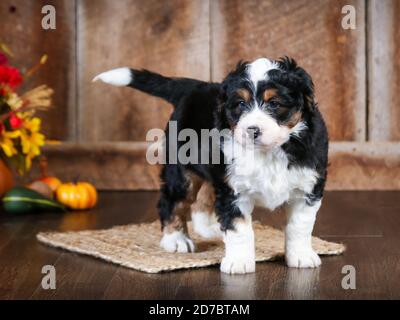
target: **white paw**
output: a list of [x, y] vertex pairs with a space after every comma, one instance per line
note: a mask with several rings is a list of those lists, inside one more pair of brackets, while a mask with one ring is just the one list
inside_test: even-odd
[[295, 250], [291, 249], [293, 250], [287, 250], [286, 254], [285, 255], [286, 262], [288, 267], [299, 268], [316, 268], [321, 265], [321, 261], [318, 255], [312, 249], [300, 250]]
[[194, 242], [186, 235], [181, 231], [175, 231], [171, 233], [165, 233], [160, 243], [160, 245], [165, 251], [170, 252], [186, 253], [190, 252], [194, 252], [195, 250]]
[[221, 263], [220, 268], [221, 272], [223, 272], [229, 274], [242, 274], [251, 273], [255, 272], [255, 259], [250, 257], [241, 257], [234, 259], [233, 259], [229, 257], [224, 257]]

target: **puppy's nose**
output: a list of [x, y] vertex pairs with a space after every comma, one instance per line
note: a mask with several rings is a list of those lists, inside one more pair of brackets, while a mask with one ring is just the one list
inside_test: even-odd
[[251, 126], [246, 129], [248, 130], [246, 130], [249, 136], [250, 137], [254, 139], [255, 139], [261, 135], [261, 131], [259, 127], [255, 126]]

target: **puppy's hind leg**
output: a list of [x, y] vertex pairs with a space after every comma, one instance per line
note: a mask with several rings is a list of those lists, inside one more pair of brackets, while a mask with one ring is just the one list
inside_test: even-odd
[[191, 209], [191, 214], [193, 226], [193, 230], [199, 235], [204, 238], [218, 238], [222, 237], [222, 232], [214, 210], [215, 204], [215, 199], [214, 190], [211, 184], [207, 182], [204, 182], [201, 187], [197, 194], [196, 201], [192, 204]]
[[163, 232], [163, 236], [160, 245], [166, 252], [178, 252], [183, 253], [190, 252], [194, 252], [195, 248], [193, 241], [189, 238], [186, 220], [186, 218], [190, 211], [190, 204], [195, 200], [195, 195], [200, 187], [200, 183], [198, 178], [191, 174], [185, 173], [183, 167], [176, 165], [166, 165], [163, 170], [162, 175], [162, 183], [161, 194], [158, 206]]

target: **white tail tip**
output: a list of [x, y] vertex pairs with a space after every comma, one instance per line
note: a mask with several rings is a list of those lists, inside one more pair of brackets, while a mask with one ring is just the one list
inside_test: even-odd
[[130, 69], [128, 68], [119, 68], [104, 72], [98, 75], [93, 78], [92, 82], [97, 82], [95, 81], [101, 80], [102, 82], [116, 86], [125, 86], [129, 85], [132, 81], [132, 73]]

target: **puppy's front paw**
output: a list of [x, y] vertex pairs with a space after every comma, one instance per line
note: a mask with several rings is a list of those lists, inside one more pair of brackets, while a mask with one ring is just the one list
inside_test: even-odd
[[301, 249], [303, 250], [295, 249], [291, 249], [286, 251], [285, 257], [288, 267], [299, 268], [316, 268], [321, 265], [321, 261], [318, 255], [314, 250], [310, 248], [311, 249]]
[[194, 242], [185, 234], [181, 231], [175, 231], [171, 233], [165, 233], [160, 243], [160, 245], [165, 251], [170, 252], [186, 253], [190, 252], [194, 252], [195, 250]]
[[222, 260], [220, 267], [221, 272], [222, 272], [230, 274], [242, 274], [251, 273], [255, 272], [255, 259], [251, 257], [237, 257], [239, 258], [224, 257]]

